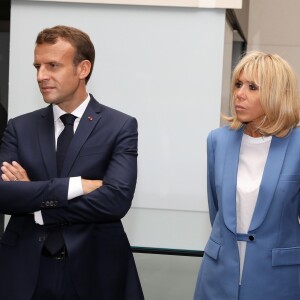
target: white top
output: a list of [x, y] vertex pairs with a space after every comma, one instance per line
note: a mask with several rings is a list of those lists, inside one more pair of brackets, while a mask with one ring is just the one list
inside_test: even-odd
[[[248, 233], [249, 228], [256, 204], [261, 181], [271, 142], [272, 137], [264, 137], [254, 138], [244, 134], [242, 140], [241, 144], [238, 168], [237, 179], [236, 204], [237, 224], [237, 233]], [[240, 284], [241, 284], [244, 262], [247, 243], [246, 241], [238, 241], [239, 252], [240, 256]]]

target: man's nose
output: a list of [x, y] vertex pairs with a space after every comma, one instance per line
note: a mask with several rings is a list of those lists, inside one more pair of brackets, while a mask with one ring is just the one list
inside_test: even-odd
[[44, 67], [41, 66], [38, 70], [37, 73], [37, 78], [38, 82], [39, 82], [49, 79], [49, 75], [47, 71]]

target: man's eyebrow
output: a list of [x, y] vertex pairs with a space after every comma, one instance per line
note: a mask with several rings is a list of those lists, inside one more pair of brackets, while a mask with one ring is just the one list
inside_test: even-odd
[[[46, 65], [53, 64], [61, 65], [61, 63], [57, 61], [50, 61], [48, 62], [42, 63]], [[33, 66], [40, 65], [41, 65], [41, 63], [35, 62], [33, 62]]]

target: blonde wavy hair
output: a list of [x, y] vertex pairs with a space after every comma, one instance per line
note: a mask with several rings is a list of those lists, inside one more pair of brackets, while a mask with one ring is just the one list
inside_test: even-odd
[[262, 107], [265, 114], [264, 120], [257, 129], [261, 134], [266, 136], [273, 135], [280, 137], [284, 137], [295, 127], [299, 126], [300, 114], [300, 104], [297, 79], [295, 74], [290, 65], [282, 58], [276, 54], [268, 54], [257, 51], [253, 51], [247, 53], [239, 62], [233, 71], [231, 85], [231, 117], [224, 117], [229, 123], [230, 129], [238, 129], [245, 125], [238, 120], [234, 109], [236, 85], [242, 72], [248, 80], [254, 83], [259, 87], [259, 95]]

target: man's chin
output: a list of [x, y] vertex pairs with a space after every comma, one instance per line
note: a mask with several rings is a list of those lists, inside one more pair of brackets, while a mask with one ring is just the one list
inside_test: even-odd
[[58, 102], [57, 99], [55, 99], [48, 97], [43, 96], [43, 99], [45, 103], [50, 104], [56, 104]]

